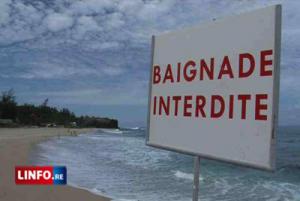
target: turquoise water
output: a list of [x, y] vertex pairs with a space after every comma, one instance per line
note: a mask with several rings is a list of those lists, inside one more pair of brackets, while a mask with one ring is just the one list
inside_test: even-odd
[[[115, 200], [165, 201], [184, 201], [192, 199], [193, 170], [193, 157], [145, 146], [145, 130], [141, 127], [131, 129], [109, 130], [102, 129], [90, 134], [77, 137], [62, 137], [49, 140], [36, 146], [32, 159], [35, 164], [44, 165], [66, 165], [68, 170], [68, 184], [88, 189], [93, 192], [103, 194], [111, 197]], [[273, 173], [207, 160], [201, 160], [200, 181], [200, 201], [213, 201], [217, 200], [236, 201], [300, 201], [300, 127], [280, 127], [277, 146], [277, 171]]]

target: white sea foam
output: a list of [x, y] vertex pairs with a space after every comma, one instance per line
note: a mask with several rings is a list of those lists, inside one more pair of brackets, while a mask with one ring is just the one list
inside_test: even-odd
[[273, 192], [274, 197], [267, 200], [269, 201], [273, 201], [278, 200], [282, 197], [288, 198], [284, 200], [292, 200], [299, 201], [300, 199], [300, 191], [299, 186], [294, 184], [282, 182], [268, 181], [269, 182], [265, 182], [261, 185], [265, 188]]
[[[174, 174], [177, 178], [192, 180], [193, 180], [194, 176], [194, 175], [190, 173], [186, 173], [181, 171], [175, 171]], [[200, 181], [204, 180], [204, 178], [200, 175], [199, 179]]]
[[117, 134], [124, 134], [122, 133], [124, 132], [119, 129], [99, 129], [102, 131], [106, 133]]
[[[98, 195], [107, 195], [115, 201], [149, 201], [164, 200], [168, 201], [173, 200], [183, 201], [190, 200], [190, 196], [191, 185], [185, 185], [193, 182], [193, 172], [187, 171], [192, 165], [192, 160], [184, 156], [179, 155], [145, 146], [143, 135], [134, 135], [137, 134], [143, 134], [141, 130], [120, 129], [125, 134], [111, 134], [119, 131], [115, 129], [105, 129], [100, 133], [109, 133], [105, 135], [84, 135], [77, 137], [62, 137], [44, 141], [41, 145], [37, 146], [36, 159], [36, 164], [43, 165], [53, 164], [64, 165], [68, 167], [69, 181], [87, 188], [81, 188]], [[216, 200], [221, 200], [234, 201], [238, 200], [295, 201], [300, 201], [300, 185], [296, 177], [298, 177], [298, 166], [294, 166], [290, 167], [286, 166], [272, 176], [263, 172], [252, 172], [249, 170], [242, 171], [222, 166], [218, 167], [213, 163], [205, 160], [206, 164], [201, 172], [200, 180], [203, 180], [200, 185], [207, 190], [206, 196], [201, 195], [201, 200], [211, 201]], [[174, 193], [174, 187], [178, 189]], [[128, 131], [129, 135], [125, 135]], [[79, 187], [71, 184], [72, 186]]]

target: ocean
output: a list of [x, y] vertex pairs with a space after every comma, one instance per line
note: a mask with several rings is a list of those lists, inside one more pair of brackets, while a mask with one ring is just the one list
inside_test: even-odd
[[[77, 187], [83, 188], [95, 193], [108, 196], [117, 201], [187, 201], [192, 199], [193, 173], [193, 157], [186, 155], [145, 146], [145, 128], [124, 128], [122, 129], [100, 129], [94, 132], [76, 137], [60, 137], [51, 139], [36, 145], [31, 155], [31, 162], [37, 165], [60, 165], [67, 166], [68, 174], [68, 184]], [[300, 201], [300, 127], [280, 127], [277, 142], [277, 169], [274, 173], [208, 160], [201, 159], [200, 172], [200, 190], [199, 195], [201, 201]]]

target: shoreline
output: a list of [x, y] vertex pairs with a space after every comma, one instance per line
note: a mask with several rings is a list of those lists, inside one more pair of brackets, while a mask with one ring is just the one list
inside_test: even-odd
[[0, 128], [0, 200], [11, 201], [24, 200], [22, 201], [43, 200], [47, 201], [54, 200], [63, 201], [67, 200], [78, 201], [85, 200], [96, 201], [108, 201], [112, 199], [94, 193], [84, 189], [68, 185], [62, 186], [56, 185], [16, 185], [14, 179], [14, 172], [15, 166], [32, 165], [29, 160], [31, 151], [35, 144], [53, 137], [66, 136], [74, 136], [94, 130], [93, 128], [74, 129], [62, 128]]

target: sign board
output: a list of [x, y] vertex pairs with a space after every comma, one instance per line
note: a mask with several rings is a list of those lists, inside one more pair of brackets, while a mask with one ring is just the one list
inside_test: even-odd
[[274, 169], [275, 143], [276, 130], [278, 115], [279, 78], [280, 54], [281, 22], [281, 5], [276, 5], [240, 15], [218, 20], [194, 27], [158, 35], [152, 37], [152, 62], [149, 95], [148, 130], [147, 145], [180, 152], [196, 155], [207, 158], [230, 162], [243, 165], [270, 170]]

